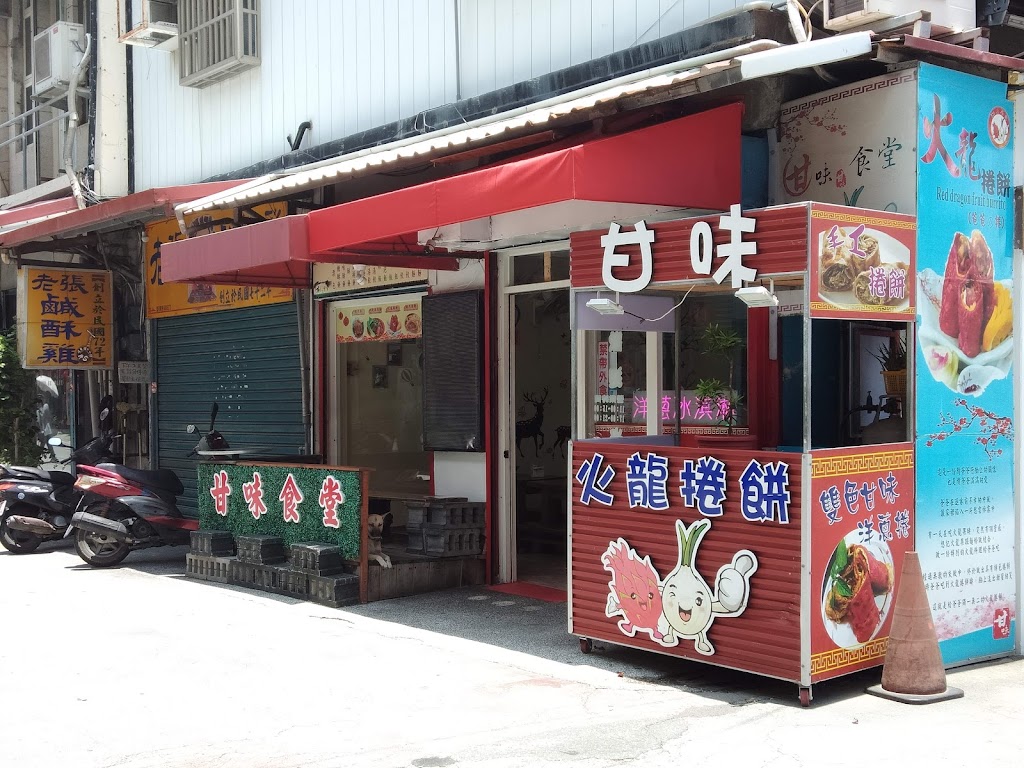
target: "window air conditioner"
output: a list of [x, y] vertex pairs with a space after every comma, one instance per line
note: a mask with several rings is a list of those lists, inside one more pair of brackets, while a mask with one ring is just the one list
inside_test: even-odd
[[141, 18], [132, 29], [119, 37], [119, 41], [125, 44], [148, 47], [168, 51], [176, 50], [178, 46], [178, 12], [176, 0], [141, 0]]
[[33, 38], [32, 45], [32, 56], [34, 92], [38, 98], [48, 99], [67, 91], [73, 70], [81, 60], [85, 49], [85, 34], [83, 25], [63, 21], [56, 23]]
[[839, 31], [855, 28], [867, 27], [874, 22], [926, 10], [931, 14], [932, 26], [959, 30], [975, 28], [977, 20], [975, 0], [824, 0], [823, 10], [825, 27], [830, 30]]

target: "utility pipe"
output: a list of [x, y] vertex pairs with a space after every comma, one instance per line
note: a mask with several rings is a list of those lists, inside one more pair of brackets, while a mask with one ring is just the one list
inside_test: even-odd
[[72, 160], [72, 150], [79, 121], [77, 92], [82, 72], [90, 61], [91, 53], [92, 36], [87, 33], [85, 50], [82, 58], [75, 67], [70, 77], [67, 96], [69, 109], [67, 128], [63, 150], [63, 163], [64, 171], [69, 179], [73, 195], [80, 210], [86, 208], [86, 202], [83, 195], [81, 183], [73, 167]]

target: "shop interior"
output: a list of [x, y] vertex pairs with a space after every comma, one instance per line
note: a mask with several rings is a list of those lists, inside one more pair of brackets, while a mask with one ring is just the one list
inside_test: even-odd
[[514, 295], [514, 383], [515, 435], [514, 444], [517, 580], [562, 589], [566, 585], [567, 498], [568, 456], [571, 407], [569, 289], [552, 289]]
[[[805, 393], [803, 283], [772, 285], [784, 297], [783, 310], [748, 306], [730, 290], [683, 286], [635, 294], [622, 314], [609, 314], [590, 323], [603, 325], [604, 330], [580, 330], [577, 339], [577, 364], [584, 397], [578, 407], [578, 435], [584, 439], [634, 439], [665, 444], [803, 452]], [[815, 319], [811, 322], [811, 449], [909, 441], [912, 406], [907, 385], [907, 348], [913, 344], [911, 323]], [[639, 329], [660, 318], [665, 299], [673, 301], [674, 331], [647, 332]], [[644, 309], [647, 296], [655, 300], [646, 315]], [[660, 384], [656, 391], [649, 384], [656, 377]]]

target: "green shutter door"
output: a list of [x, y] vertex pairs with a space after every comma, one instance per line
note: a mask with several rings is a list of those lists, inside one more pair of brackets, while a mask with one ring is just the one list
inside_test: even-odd
[[[256, 447], [277, 454], [297, 454], [303, 452], [304, 440], [298, 329], [294, 302], [273, 305], [183, 316], [153, 321], [157, 388], [155, 400], [157, 467], [176, 471], [186, 490], [178, 502], [183, 515], [196, 516], [196, 466], [198, 457], [185, 458], [208, 428], [212, 402], [220, 404], [216, 427], [234, 448]], [[194, 422], [201, 432], [193, 436], [186, 432], [186, 425]]]

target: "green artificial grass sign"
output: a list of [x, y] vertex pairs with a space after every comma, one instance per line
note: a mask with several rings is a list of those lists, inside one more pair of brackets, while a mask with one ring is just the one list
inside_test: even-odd
[[360, 511], [362, 504], [361, 474], [356, 471], [317, 467], [200, 463], [198, 467], [198, 498], [200, 526], [202, 530], [226, 531], [236, 535], [263, 535], [280, 536], [285, 543], [314, 542], [339, 545], [344, 559], [358, 560], [360, 548]]

